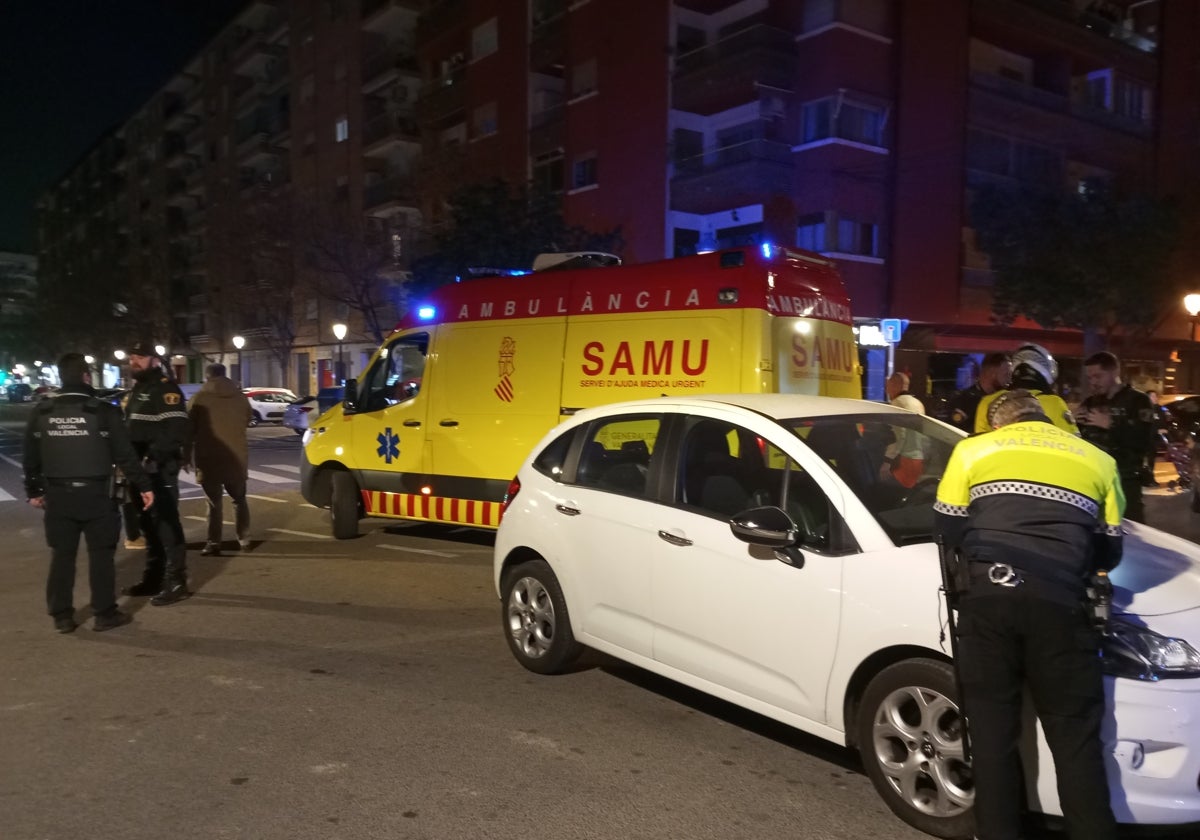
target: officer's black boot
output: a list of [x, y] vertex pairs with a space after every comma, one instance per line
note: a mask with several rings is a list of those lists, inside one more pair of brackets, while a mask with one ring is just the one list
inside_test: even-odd
[[[187, 599], [192, 594], [187, 587], [186, 565], [183, 556], [171, 558], [168, 563], [160, 592], [152, 597], [150, 603], [155, 606], [165, 606]], [[178, 554], [183, 555], [182, 547]]]
[[163, 563], [151, 561], [147, 563], [140, 582], [123, 588], [121, 594], [136, 597], [143, 597], [155, 595], [163, 589], [163, 580], [164, 576]]

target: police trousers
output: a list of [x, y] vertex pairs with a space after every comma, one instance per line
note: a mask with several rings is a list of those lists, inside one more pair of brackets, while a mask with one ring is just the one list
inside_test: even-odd
[[116, 591], [114, 557], [120, 526], [117, 502], [111, 498], [107, 482], [91, 480], [87, 481], [52, 480], [44, 495], [44, 524], [47, 542], [52, 552], [46, 590], [48, 614], [57, 618], [74, 616], [73, 598], [79, 540], [82, 534], [88, 551], [91, 606], [95, 615], [105, 614], [116, 607]]
[[182, 576], [186, 570], [186, 544], [179, 511], [179, 494], [177, 472], [160, 472], [150, 473], [154, 495], [153, 506], [140, 512], [141, 530], [147, 541], [146, 567], [144, 577], [151, 580], [162, 580], [165, 571]]
[[1124, 512], [1124, 518], [1141, 523], [1145, 523], [1145, 510], [1143, 496], [1143, 487], [1141, 475], [1129, 477], [1122, 476], [1120, 482], [1126, 501], [1126, 508]]
[[1100, 731], [1106, 710], [1099, 650], [1099, 637], [1082, 605], [1067, 605], [1035, 596], [1021, 587], [1004, 588], [976, 582], [961, 602], [959, 625], [959, 669], [969, 727], [975, 790], [976, 837], [982, 840], [1016, 840], [1021, 837], [1021, 818], [1024, 801], [1018, 743], [1021, 732], [1023, 689], [1027, 686], [1054, 759], [1059, 796], [1071, 840], [1116, 840], [1116, 825], [1110, 803]]

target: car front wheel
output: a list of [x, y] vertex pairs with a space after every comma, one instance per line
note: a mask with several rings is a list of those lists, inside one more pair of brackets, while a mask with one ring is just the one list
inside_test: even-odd
[[522, 563], [506, 571], [502, 584], [502, 617], [507, 641], [514, 656], [526, 669], [539, 674], [560, 673], [582, 653], [582, 646], [574, 639], [566, 603], [559, 582], [548, 564], [542, 559]]
[[858, 744], [864, 767], [879, 794], [898, 817], [919, 830], [941, 838], [970, 838], [973, 834], [973, 778], [964, 751], [963, 734], [965, 723], [959, 710], [953, 669], [950, 664], [932, 659], [914, 659], [893, 664], [879, 673], [867, 686], [859, 711], [857, 723]]

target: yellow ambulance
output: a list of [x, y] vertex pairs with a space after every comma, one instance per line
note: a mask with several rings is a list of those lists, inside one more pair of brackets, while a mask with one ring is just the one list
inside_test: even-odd
[[552, 426], [579, 409], [609, 402], [662, 395], [777, 392], [861, 398], [860, 372], [847, 292], [834, 264], [816, 254], [761, 245], [629, 266], [548, 269], [523, 275], [471, 279], [436, 289], [429, 301], [413, 308], [375, 354], [360, 380], [347, 382], [346, 400], [310, 424], [301, 460], [301, 490], [308, 503], [330, 510], [334, 537], [356, 537], [361, 517], [380, 517], [497, 528], [504, 495], [523, 458]]

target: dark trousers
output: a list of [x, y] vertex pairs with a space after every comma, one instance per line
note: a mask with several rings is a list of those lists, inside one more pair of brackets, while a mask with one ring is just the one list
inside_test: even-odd
[[100, 615], [113, 610], [116, 605], [114, 554], [120, 531], [120, 524], [116, 501], [112, 499], [106, 482], [69, 482], [48, 487], [44, 497], [45, 505], [44, 527], [51, 556], [46, 592], [48, 613], [56, 618], [74, 616], [73, 596], [79, 540], [82, 533], [88, 551], [91, 604], [94, 613]]
[[1126, 508], [1124, 517], [1134, 522], [1145, 523], [1145, 512], [1142, 491], [1142, 477], [1138, 475], [1129, 477], [1122, 476], [1120, 480], [1121, 486], [1126, 499]]
[[1098, 635], [1081, 606], [1067, 606], [1022, 592], [1020, 587], [998, 591], [987, 583], [977, 583], [962, 601], [960, 615], [960, 673], [969, 723], [975, 791], [976, 837], [982, 840], [1015, 840], [1020, 837], [1023, 800], [1018, 741], [1021, 730], [1023, 687], [1027, 685], [1054, 759], [1059, 796], [1071, 840], [1114, 840], [1117, 836], [1105, 771], [1100, 730], [1105, 707]]
[[156, 472], [150, 475], [153, 485], [154, 501], [151, 507], [142, 511], [140, 517], [141, 530], [147, 541], [147, 559], [144, 578], [154, 581], [162, 580], [165, 574], [183, 576], [186, 572], [186, 545], [178, 508], [179, 495], [177, 473]]
[[246, 496], [248, 479], [244, 476], [230, 481], [201, 480], [201, 486], [208, 502], [207, 523], [207, 541], [218, 543], [222, 541], [223, 525], [223, 493], [228, 493], [235, 507], [235, 531], [238, 539], [243, 540], [248, 537], [250, 516]]

